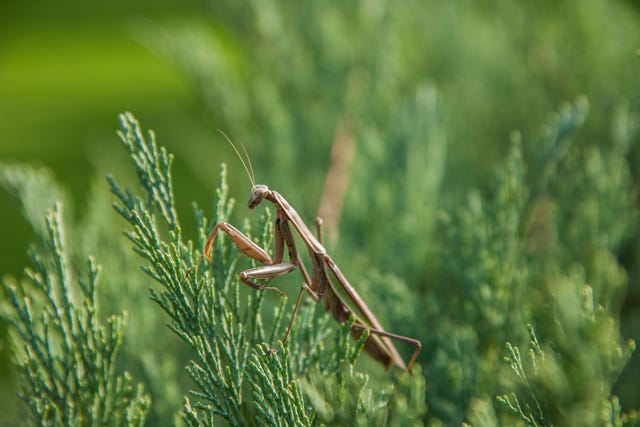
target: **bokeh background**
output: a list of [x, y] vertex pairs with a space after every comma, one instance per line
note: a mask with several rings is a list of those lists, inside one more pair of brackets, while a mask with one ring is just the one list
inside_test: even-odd
[[[110, 172], [126, 174], [127, 161], [115, 135], [118, 113], [131, 110], [176, 156], [175, 177], [179, 211], [188, 213], [193, 199], [206, 207], [213, 194], [219, 162], [229, 163], [231, 194], [243, 201], [249, 185], [243, 170], [216, 129], [223, 129], [235, 141], [245, 143], [252, 156], [258, 179], [282, 190], [307, 219], [315, 216], [329, 163], [332, 140], [340, 119], [366, 117], [399, 134], [404, 130], [387, 111], [403, 109], [407, 99], [422, 98], [434, 121], [424, 126], [438, 130], [447, 141], [447, 153], [441, 157], [442, 207], [453, 205], [473, 187], [484, 188], [495, 164], [505, 158], [513, 130], [520, 131], [525, 141], [536, 141], [549, 117], [564, 103], [585, 95], [590, 105], [589, 118], [581, 131], [581, 139], [595, 145], [608, 141], [614, 114], [619, 108], [640, 112], [640, 4], [636, 1], [463, 1], [447, 2], [423, 1], [389, 4], [382, 1], [347, 2], [347, 6], [328, 3], [309, 5], [289, 4], [279, 23], [266, 13], [257, 20], [252, 2], [196, 1], [27, 2], [4, 0], [0, 5], [0, 162], [28, 162], [48, 167], [71, 194], [73, 213], [81, 219], [93, 187], [87, 183]], [[32, 235], [11, 194], [0, 193], [0, 273], [19, 276], [27, 261], [26, 252]], [[630, 235], [618, 254], [629, 274], [629, 286], [621, 311], [623, 337], [640, 339], [640, 296], [637, 235]], [[389, 271], [410, 283], [425, 281], [433, 265], [426, 261], [415, 268], [426, 252], [417, 251], [403, 260], [390, 262]], [[379, 218], [362, 221], [362, 226], [343, 237], [350, 248], [365, 249], [378, 221], [394, 221], [391, 211]], [[8, 348], [0, 341], [2, 400], [11, 408], [14, 378], [8, 363]], [[366, 158], [385, 163], [375, 152], [355, 151], [354, 172], [367, 167]], [[628, 383], [621, 393], [631, 407], [638, 406], [640, 395]], [[639, 158], [637, 146], [628, 155], [636, 184]], [[300, 107], [298, 112], [283, 114], [282, 94]], [[284, 127], [296, 147], [268, 139], [280, 133]], [[405, 165], [388, 158], [386, 173], [392, 176]], [[289, 68], [292, 74], [274, 84], [270, 75], [286, 75]], [[385, 195], [394, 188], [373, 189], [371, 194]], [[630, 372], [638, 373], [638, 356], [633, 357]], [[373, 129], [367, 137], [381, 138]], [[367, 204], [367, 196], [354, 199]], [[373, 249], [385, 242], [372, 242]]]

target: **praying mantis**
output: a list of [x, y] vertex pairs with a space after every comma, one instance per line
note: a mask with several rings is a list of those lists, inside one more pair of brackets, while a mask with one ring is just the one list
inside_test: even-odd
[[[224, 232], [245, 255], [264, 265], [242, 271], [238, 276], [245, 285], [257, 290], [272, 290], [284, 295], [279, 288], [256, 283], [255, 281], [273, 279], [298, 269], [304, 279], [285, 334], [282, 340], [283, 344], [287, 341], [304, 293], [308, 293], [316, 303], [323, 301], [325, 308], [338, 322], [346, 323], [353, 314], [355, 319], [351, 334], [354, 339], [358, 339], [366, 329], [370, 334], [364, 344], [364, 351], [387, 368], [394, 365], [408, 372], [414, 363], [421, 349], [421, 342], [413, 338], [386, 332], [365, 302], [343, 274], [322, 244], [322, 219], [316, 218], [317, 238], [309, 229], [296, 211], [282, 195], [262, 184], [256, 184], [252, 165], [246, 148], [242, 145], [247, 161], [246, 164], [236, 147], [224, 133], [220, 131], [234, 150], [251, 181], [252, 186], [247, 209], [252, 210], [264, 200], [272, 203], [276, 210], [274, 231], [275, 235], [274, 255], [272, 259], [267, 252], [231, 224], [224, 222], [217, 223], [209, 234], [201, 256], [196, 264], [204, 257], [211, 263], [211, 255], [216, 237], [219, 232]], [[311, 261], [312, 275], [309, 274], [298, 253], [292, 232], [292, 226], [306, 247]], [[390, 339], [408, 343], [416, 348], [407, 366]], [[289, 263], [283, 260], [285, 244], [289, 255]]]

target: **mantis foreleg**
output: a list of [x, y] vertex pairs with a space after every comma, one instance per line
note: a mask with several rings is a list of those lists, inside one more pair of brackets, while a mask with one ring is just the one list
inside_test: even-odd
[[257, 284], [251, 279], [271, 279], [285, 274], [296, 268], [296, 264], [282, 262], [283, 254], [283, 241], [281, 233], [276, 230], [275, 259], [272, 260], [270, 256], [264, 250], [231, 224], [224, 222], [216, 224], [208, 237], [203, 254], [210, 262], [211, 258], [211, 252], [218, 232], [221, 231], [228, 235], [235, 245], [247, 256], [266, 265], [248, 269], [240, 273], [239, 277], [243, 283], [252, 288], [259, 290], [272, 290], [277, 292], [284, 296], [283, 292], [277, 288]]

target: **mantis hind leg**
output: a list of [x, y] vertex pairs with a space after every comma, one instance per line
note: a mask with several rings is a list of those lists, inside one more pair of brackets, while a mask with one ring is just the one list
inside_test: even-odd
[[409, 362], [406, 367], [405, 372], [409, 372], [412, 366], [416, 360], [421, 350], [421, 342], [416, 339], [400, 335], [391, 333], [384, 331], [371, 328], [358, 323], [355, 323], [352, 328], [354, 330], [358, 330], [362, 331], [367, 330], [372, 334], [393, 339], [410, 344], [415, 348], [414, 352]]
[[[344, 314], [337, 309], [348, 308], [342, 298], [348, 298], [354, 309], [357, 309], [358, 313], [352, 313], [356, 318], [356, 323], [353, 327], [354, 330], [361, 330], [368, 329], [370, 333], [379, 337], [377, 340], [368, 339], [365, 345], [365, 351], [375, 359], [383, 364], [387, 367], [393, 364], [404, 369], [408, 372], [417, 358], [421, 348], [421, 342], [412, 338], [384, 331], [380, 324], [364, 301], [357, 292], [350, 284], [333, 260], [326, 254], [324, 260], [326, 265], [335, 278], [338, 284], [335, 288], [340, 290], [343, 295], [342, 297], [335, 295], [332, 301], [327, 297], [331, 304], [329, 306], [332, 310], [334, 317], [339, 321], [345, 321], [337, 314]], [[399, 353], [391, 341], [391, 339], [404, 342], [412, 345], [416, 348], [407, 366], [406, 367]]]

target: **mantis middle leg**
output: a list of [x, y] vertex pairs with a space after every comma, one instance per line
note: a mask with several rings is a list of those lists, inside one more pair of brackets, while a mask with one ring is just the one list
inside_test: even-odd
[[[326, 284], [321, 281], [328, 280], [324, 274], [318, 274], [317, 266], [314, 266], [314, 274], [313, 278], [310, 277], [304, 265], [300, 259], [289, 225], [285, 217], [276, 223], [279, 234], [287, 246], [291, 260], [295, 262], [300, 269], [304, 279], [295, 304], [291, 318], [284, 336], [282, 340], [283, 344], [287, 341], [295, 318], [302, 300], [302, 296], [305, 291], [309, 294], [316, 303], [319, 302], [322, 296], [313, 289], [324, 289]], [[272, 348], [269, 352], [273, 353], [278, 350]], [[317, 262], [315, 259], [311, 262]]]

